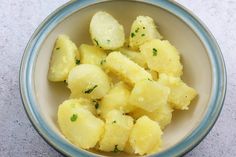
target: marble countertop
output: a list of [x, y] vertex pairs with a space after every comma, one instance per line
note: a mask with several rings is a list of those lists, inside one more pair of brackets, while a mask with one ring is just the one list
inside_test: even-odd
[[[37, 133], [28, 119], [23, 108], [20, 97], [18, 80], [19, 66], [24, 49], [30, 37], [36, 28], [46, 16], [68, 0], [52, 0], [48, 1], [40, 0], [8, 0], [0, 2], [0, 89], [0, 156], [4, 157], [11, 156], [18, 157], [23, 157], [33, 156], [37, 157], [44, 156], [56, 157], [61, 155], [48, 145]], [[232, 157], [236, 156], [236, 70], [236, 0], [226, 0], [222, 1], [214, 0], [196, 0], [192, 1], [186, 0], [176, 0], [180, 3], [195, 13], [209, 28], [217, 40], [220, 46], [226, 63], [228, 79], [228, 88], [224, 106], [220, 116], [212, 130], [201, 143], [185, 156], [188, 157], [195, 156], [208, 157]]]

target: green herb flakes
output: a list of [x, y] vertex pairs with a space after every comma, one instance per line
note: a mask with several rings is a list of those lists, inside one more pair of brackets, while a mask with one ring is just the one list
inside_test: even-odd
[[78, 117], [77, 114], [73, 114], [70, 119], [73, 123], [74, 122], [76, 121]]
[[135, 31], [135, 33], [138, 33], [139, 29], [138, 27]]
[[102, 61], [101, 59], [100, 65], [102, 65], [107, 62], [106, 61], [104, 58]]
[[107, 42], [110, 43], [110, 40], [108, 38]]
[[59, 50], [60, 48], [61, 47], [57, 47], [56, 50]]
[[116, 121], [115, 119], [112, 123], [112, 124], [116, 123]]
[[99, 46], [99, 44], [97, 40], [95, 39], [93, 39], [96, 43], [97, 46]]
[[153, 51], [152, 50], [153, 56], [157, 56], [157, 49], [155, 48], [152, 49]]
[[145, 27], [142, 28], [145, 29]]
[[95, 109], [98, 109], [99, 107], [99, 102], [97, 100], [93, 100], [93, 101], [95, 104]]
[[85, 94], [89, 94], [97, 87], [99, 86], [97, 85], [94, 86], [90, 88], [85, 90], [84, 92]]
[[118, 148], [118, 145], [115, 145], [113, 152], [116, 153], [120, 151]]
[[142, 37], [146, 35], [145, 34], [141, 34]]
[[135, 35], [135, 33], [132, 32], [131, 35], [132, 39]]
[[79, 65], [80, 64], [80, 60], [76, 59], [76, 64]]

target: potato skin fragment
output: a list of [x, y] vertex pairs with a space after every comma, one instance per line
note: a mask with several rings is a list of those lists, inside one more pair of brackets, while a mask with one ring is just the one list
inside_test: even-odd
[[92, 18], [90, 24], [90, 32], [92, 41], [94, 44], [95, 45], [104, 49], [105, 50], [114, 50], [123, 46], [125, 41], [125, 35], [123, 26], [121, 24], [120, 25], [116, 19], [106, 12], [102, 11], [98, 11], [100, 12], [95, 13]]
[[129, 59], [129, 58], [123, 55], [119, 52], [118, 51], [114, 51], [109, 54], [106, 59], [106, 68], [120, 77], [123, 81], [133, 85], [137, 82], [141, 80], [149, 79], [152, 80], [152, 78], [151, 74], [150, 74], [137, 64]]

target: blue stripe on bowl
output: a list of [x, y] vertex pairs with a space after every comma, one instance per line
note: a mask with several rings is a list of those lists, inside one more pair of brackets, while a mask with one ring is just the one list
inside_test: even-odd
[[[162, 0], [150, 0], [145, 2], [146, 3], [152, 4], [162, 8], [172, 13], [181, 19], [191, 27], [202, 41], [207, 50], [210, 61], [212, 65], [212, 93], [209, 102], [209, 107], [203, 119], [193, 132], [180, 142], [174, 146], [156, 155], [151, 156], [160, 157], [179, 156], [190, 150], [200, 142], [205, 137], [212, 127], [217, 119], [222, 108], [226, 91], [226, 72], [223, 58], [220, 50], [214, 38], [205, 26], [194, 15], [178, 4], [170, 1]], [[45, 122], [37, 109], [35, 95], [31, 92], [34, 91], [33, 78], [33, 72], [35, 60], [36, 60], [39, 47], [50, 32], [58, 23], [76, 11], [92, 4], [103, 2], [104, 0], [97, 1], [95, 0], [81, 0], [77, 1], [72, 1], [59, 8], [55, 11], [47, 18], [44, 21], [38, 28], [32, 36], [25, 50], [22, 60], [20, 71], [20, 90], [24, 107], [29, 118], [40, 135], [50, 144], [55, 148], [64, 154], [70, 156], [98, 156], [75, 147], [70, 144], [53, 132], [53, 131]], [[144, 1], [139, 1], [144, 3]]]

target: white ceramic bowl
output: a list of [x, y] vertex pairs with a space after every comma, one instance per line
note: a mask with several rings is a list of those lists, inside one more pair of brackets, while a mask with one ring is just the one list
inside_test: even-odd
[[[82, 0], [70, 2], [61, 7], [51, 14], [38, 28], [33, 35], [28, 44], [23, 57], [20, 73], [20, 86], [23, 103], [29, 118], [39, 133], [43, 138], [55, 148], [64, 154], [70, 156], [96, 156], [99, 154], [110, 156], [115, 154], [104, 153], [93, 151], [89, 152], [75, 147], [68, 141], [63, 136], [59, 130], [57, 122], [57, 111], [58, 105], [64, 100], [68, 98], [69, 92], [64, 83], [50, 83], [47, 79], [47, 74], [51, 53], [56, 39], [59, 34], [68, 34], [78, 47], [82, 43], [91, 43], [89, 32], [89, 26], [90, 20], [93, 14], [98, 11], [103, 10], [108, 12], [116, 18], [125, 28], [126, 35], [128, 35], [132, 21], [139, 15], [146, 15], [151, 17], [158, 23], [160, 32], [181, 52], [181, 60], [184, 66], [184, 71], [183, 80], [196, 89], [199, 94], [198, 98], [193, 101], [188, 111], [175, 111], [173, 117], [173, 121], [164, 131], [164, 136], [163, 151], [153, 156], [178, 156], [190, 150], [208, 133], [216, 120], [223, 104], [226, 86], [226, 75], [224, 63], [220, 50], [215, 40], [203, 24], [194, 16], [188, 11], [178, 4], [168, 1], [148, 0], [150, 1], [130, 1], [118, 0], [110, 1]], [[126, 156], [124, 153], [117, 156]]]

